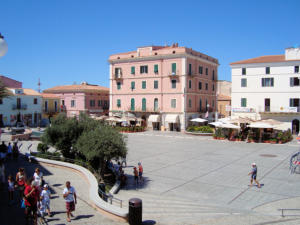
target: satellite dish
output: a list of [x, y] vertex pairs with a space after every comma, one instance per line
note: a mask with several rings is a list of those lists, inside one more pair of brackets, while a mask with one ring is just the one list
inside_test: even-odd
[[0, 57], [4, 56], [7, 52], [8, 48], [8, 47], [6, 42], [1, 35], [0, 33]]

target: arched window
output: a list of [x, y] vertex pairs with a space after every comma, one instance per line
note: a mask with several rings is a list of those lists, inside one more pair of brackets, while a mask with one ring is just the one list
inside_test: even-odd
[[146, 98], [143, 98], [142, 101], [142, 111], [146, 111]]
[[135, 99], [133, 97], [131, 100], [131, 111], [134, 111], [135, 109]]
[[158, 99], [156, 97], [154, 100], [154, 111], [158, 111]]

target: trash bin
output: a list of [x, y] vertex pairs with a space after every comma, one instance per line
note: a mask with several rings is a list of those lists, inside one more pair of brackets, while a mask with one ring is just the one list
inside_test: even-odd
[[142, 200], [138, 198], [133, 198], [129, 199], [129, 224], [132, 225], [141, 225], [142, 223]]

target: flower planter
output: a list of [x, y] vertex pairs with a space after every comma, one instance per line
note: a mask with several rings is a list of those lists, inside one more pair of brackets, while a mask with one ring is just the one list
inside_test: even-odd
[[270, 141], [271, 144], [277, 144], [277, 142], [275, 141]]

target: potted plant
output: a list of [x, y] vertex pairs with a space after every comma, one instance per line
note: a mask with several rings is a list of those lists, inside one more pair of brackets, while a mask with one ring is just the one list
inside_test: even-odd
[[283, 132], [281, 131], [279, 132], [278, 132], [277, 136], [277, 140], [279, 144], [282, 144]]
[[271, 138], [270, 141], [271, 144], [276, 144], [277, 143], [277, 139], [275, 138]]

